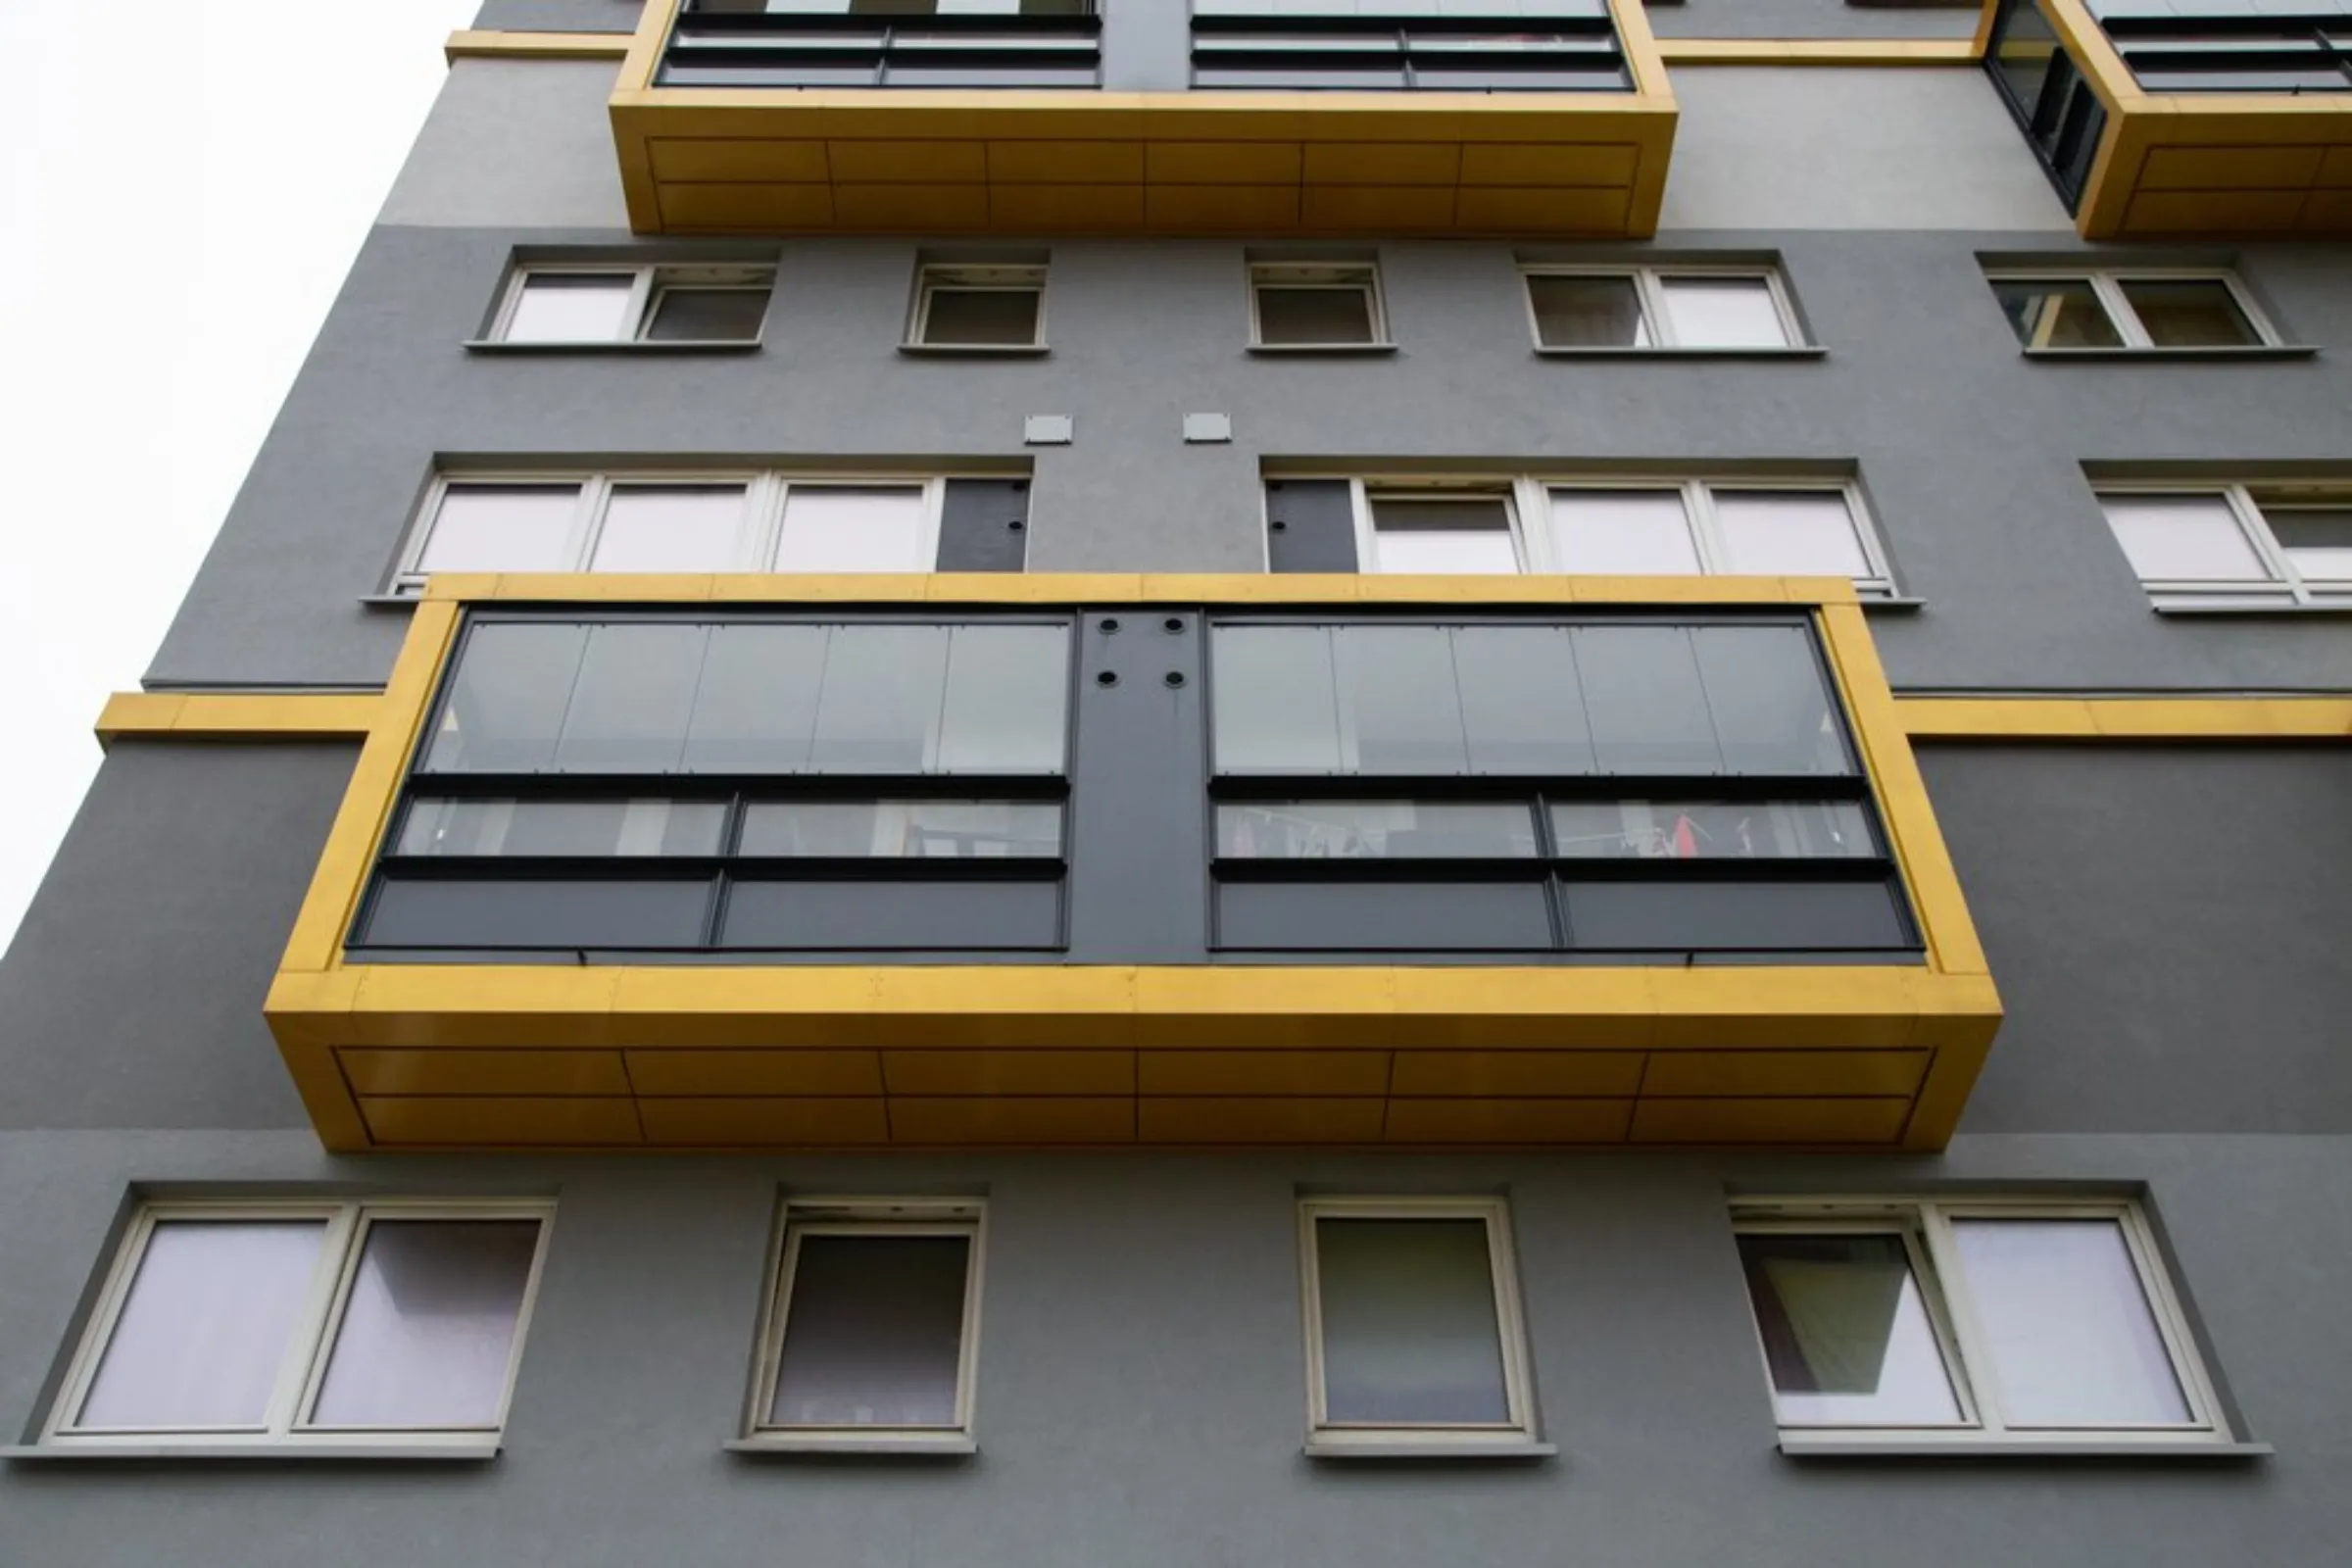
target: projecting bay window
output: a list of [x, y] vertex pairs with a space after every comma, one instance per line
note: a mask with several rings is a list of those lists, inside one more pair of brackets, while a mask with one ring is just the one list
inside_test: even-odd
[[1434, 0], [1374, 8], [1339, 0], [1194, 0], [1192, 19], [1193, 82], [1201, 88], [1239, 88], [1465, 91], [1621, 92], [1633, 87], [1607, 0]]
[[2109, 118], [2078, 61], [2071, 55], [2035, 0], [2000, 0], [1984, 65], [2070, 212], [2079, 209]]
[[685, 0], [655, 76], [659, 86], [716, 87], [1090, 87], [1100, 84], [1101, 19], [1092, 0]]

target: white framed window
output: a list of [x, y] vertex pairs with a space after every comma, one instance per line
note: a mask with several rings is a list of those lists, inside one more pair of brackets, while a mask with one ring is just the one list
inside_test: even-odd
[[1806, 1438], [1909, 1446], [2210, 1444], [2230, 1439], [2141, 1208], [2129, 1200], [1746, 1200], [1734, 1206], [1736, 1237], [1783, 1443], [1800, 1447]]
[[785, 1205], [777, 1231], [743, 1438], [744, 1446], [963, 1449], [971, 1445], [973, 1394], [981, 1292], [984, 1209], [977, 1200], [795, 1200]]
[[1804, 335], [1783, 279], [1777, 269], [1759, 266], [1676, 266], [1596, 268], [1529, 264], [1522, 268], [1531, 323], [1539, 350], [1642, 349], [1773, 350], [1805, 347]]
[[1043, 348], [1045, 341], [1045, 294], [1047, 268], [1040, 265], [963, 265], [930, 264], [919, 267], [915, 296], [906, 341], [909, 348], [1001, 351]]
[[1459, 480], [1357, 480], [1354, 487], [1358, 562], [1367, 572], [1849, 576], [1864, 597], [1892, 598], [1894, 581], [1856, 485], [1846, 480], [1633, 479], [1580, 479], [1542, 474], [1469, 485]]
[[346, 1447], [357, 1443], [425, 1448], [481, 1446], [502, 1432], [554, 1211], [547, 1201], [152, 1202], [139, 1209], [114, 1261], [43, 1435], [56, 1446]]
[[1986, 276], [2021, 346], [2031, 353], [2060, 354], [2079, 351], [2229, 349], [2281, 346], [2278, 334], [2233, 273], [2224, 269], [1988, 270]]
[[1362, 262], [1254, 262], [1249, 268], [1251, 346], [1262, 349], [1369, 349], [1391, 347], [1377, 264]]
[[2352, 485], [2234, 484], [2211, 485], [2100, 485], [2098, 499], [2119, 543], [2157, 609], [2352, 610]]
[[758, 342], [775, 279], [772, 268], [737, 266], [581, 265], [521, 267], [512, 275], [493, 325], [492, 341], [513, 344], [709, 344]]
[[1500, 1199], [1330, 1199], [1303, 1200], [1299, 1215], [1311, 1450], [1526, 1446], [1537, 1441], [1528, 1354], [1506, 1206]]
[[393, 591], [415, 595], [434, 572], [928, 572], [935, 568], [946, 481], [942, 478], [818, 477], [760, 471], [450, 474], [436, 478], [400, 559]]

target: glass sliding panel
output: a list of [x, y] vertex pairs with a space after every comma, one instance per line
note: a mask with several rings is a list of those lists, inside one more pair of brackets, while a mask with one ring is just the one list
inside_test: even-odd
[[1852, 768], [1835, 713], [1835, 706], [1810, 634], [1796, 626], [1694, 626], [1690, 632], [1725, 772], [1735, 774], [1844, 774]]
[[795, 484], [788, 490], [774, 569], [786, 572], [923, 572], [933, 568], [924, 552], [926, 506], [923, 490], [915, 487], [855, 487]]
[[747, 507], [747, 492], [744, 486], [677, 486], [626, 485], [612, 490], [588, 569], [601, 572], [723, 572], [736, 566]]
[[1255, 289], [1259, 342], [1266, 345], [1298, 346], [1361, 345], [1375, 342], [1370, 290], [1362, 285], [1327, 286], [1260, 284]]
[[2029, 349], [2115, 348], [2123, 346], [2123, 338], [2089, 281], [2077, 279], [2029, 280], [1997, 279], [1990, 284], [2021, 345]]
[[1232, 772], [1337, 772], [1343, 769], [1331, 629], [1317, 626], [1223, 626], [1212, 633], [1213, 684], [1211, 694], [1216, 770]]
[[1318, 1216], [1315, 1229], [1325, 1420], [1334, 1425], [1421, 1426], [1504, 1426], [1511, 1418], [1487, 1226], [1478, 1218], [1341, 1218]]
[[785, 624], [713, 624], [685, 737], [682, 765], [689, 772], [793, 772], [807, 768], [829, 643], [828, 627]]
[[952, 628], [936, 771], [946, 772], [1059, 773], [1064, 768], [1065, 727], [1069, 703], [1069, 631], [1063, 625], [999, 626], [962, 625]]
[[2264, 514], [2283, 554], [2301, 577], [2309, 581], [2335, 583], [2352, 581], [2352, 506], [2264, 506]]
[[2270, 570], [2246, 536], [2227, 499], [2220, 495], [2120, 496], [2101, 497], [2101, 505], [2134, 571], [2144, 581], [2259, 581], [2271, 579]]
[[834, 627], [819, 697], [808, 766], [818, 772], [925, 772], [936, 768], [951, 629], [940, 625], [847, 625]]
[[692, 624], [610, 623], [593, 625], [557, 746], [554, 767], [565, 772], [657, 773], [680, 769], [710, 627]]
[[583, 624], [488, 623], [472, 626], [465, 637], [458, 668], [419, 771], [542, 771], [554, 766], [556, 747], [591, 630]]
[[1631, 276], [1592, 276], [1533, 274], [1527, 280], [1536, 319], [1538, 340], [1544, 347], [1646, 347], [1652, 344], [1635, 281]]
[[505, 333], [506, 342], [611, 342], [626, 337], [632, 324], [628, 311], [636, 280], [634, 272], [604, 274], [534, 273], [526, 276]]
[[1788, 346], [1789, 341], [1768, 280], [1762, 277], [1667, 276], [1660, 278], [1660, 288], [1677, 346], [1686, 347], [1730, 348]]
[[318, 1427], [460, 1430], [493, 1429], [499, 1424], [523, 1299], [541, 1229], [535, 1220], [427, 1221], [377, 1220], [370, 1223], [311, 1422]]
[[574, 951], [690, 948], [704, 945], [711, 888], [708, 880], [598, 880], [565, 878], [414, 880], [386, 876], [371, 895], [358, 946], [437, 950], [524, 949]]
[[874, 1427], [952, 1428], [957, 1424], [959, 1373], [971, 1242], [967, 1236], [801, 1235], [791, 1261], [776, 1387], [765, 1424], [775, 1427]]
[[650, 341], [696, 342], [752, 342], [759, 338], [769, 302], [769, 289], [709, 288], [670, 286], [659, 290], [643, 336]]
[[1220, 804], [1217, 808], [1217, 855], [1230, 858], [1265, 859], [1533, 858], [1538, 851], [1529, 808], [1509, 803], [1441, 804], [1422, 802], [1308, 802]]
[[720, 852], [727, 808], [723, 803], [643, 799], [604, 801], [426, 799], [411, 803], [393, 853], [410, 857], [463, 857], [485, 856], [584, 858], [611, 857], [716, 856]]
[[2007, 1422], [2016, 1427], [2181, 1426], [2193, 1420], [2120, 1225], [2110, 1220], [1954, 1219], [1952, 1227], [1972, 1303], [1994, 1363], [1990, 1369]]
[[1376, 569], [1384, 573], [1470, 574], [1510, 574], [1521, 569], [1506, 504], [1500, 497], [1442, 499], [1377, 497], [1372, 499]]
[[1962, 1425], [1964, 1418], [1906, 1247], [1898, 1235], [1839, 1235], [1743, 1234], [1738, 1244], [1782, 1426], [1799, 1427], [1945, 1427]]
[[1451, 640], [1472, 772], [1496, 774], [1588, 773], [1594, 768], [1593, 750], [1568, 629], [1554, 626], [1465, 626], [1452, 629]]
[[1676, 801], [1625, 801], [1621, 802], [1556, 802], [1549, 806], [1556, 855], [1573, 858], [1869, 858], [1880, 853], [1866, 810], [1859, 803], [1782, 803]]
[[1335, 632], [1343, 732], [1351, 772], [1463, 774], [1469, 767], [1461, 700], [1452, 663], [1450, 634], [1445, 627], [1352, 625]]
[[2230, 347], [2260, 344], [2262, 338], [2227, 284], [2217, 279], [2187, 280], [2126, 279], [2118, 284], [2153, 344], [2158, 347]]
[[1554, 490], [1550, 491], [1550, 521], [1555, 554], [1564, 570], [1577, 573], [1684, 575], [1699, 573], [1701, 565], [1680, 490]]
[[1033, 346], [1037, 343], [1041, 293], [1034, 289], [934, 287], [928, 292], [922, 342], [931, 346]]
[[1841, 492], [1752, 491], [1719, 490], [1713, 493], [1716, 520], [1728, 560], [1726, 565], [1732, 572], [1776, 575], [1816, 575], [1867, 578], [1877, 575], [1862, 547], [1848, 500]]
[[316, 1271], [325, 1224], [317, 1220], [165, 1221], [155, 1223], [100, 1361], [74, 1424], [77, 1429], [171, 1430], [261, 1427], [267, 1419], [275, 1383], [288, 1355], [293, 1329]]
[[1722, 759], [1689, 628], [1667, 626], [1583, 626], [1571, 633], [1599, 772], [1626, 774], [1714, 773], [1722, 770]]
[[522, 485], [448, 484], [416, 567], [417, 573], [564, 571], [574, 567], [573, 533], [578, 524], [580, 488], [578, 484]]
[[1061, 808], [1054, 805], [1003, 802], [883, 801], [855, 803], [757, 802], [747, 806], [738, 853], [748, 857], [882, 858], [1053, 858], [1061, 854]]

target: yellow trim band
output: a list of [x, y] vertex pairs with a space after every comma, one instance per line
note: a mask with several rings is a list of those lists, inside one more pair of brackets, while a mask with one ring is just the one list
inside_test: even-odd
[[1417, 604], [1818, 605], [1859, 603], [1850, 580], [1837, 577], [1791, 577], [1538, 575], [1485, 576], [1333, 573], [1002, 573], [904, 574], [439, 574], [428, 580], [423, 602], [615, 603], [1081, 605], [1098, 603], [1275, 604]]
[[461, 59], [624, 60], [634, 40], [629, 33], [531, 32], [479, 29], [461, 29], [451, 32], [444, 45], [445, 60], [452, 64]]
[[2352, 697], [2276, 698], [2132, 698], [2084, 699], [2036, 697], [2029, 698], [1897, 698], [1895, 705], [1904, 731], [1915, 740], [2260, 741], [2288, 739], [2352, 740]]
[[1893, 39], [1825, 38], [1793, 39], [1706, 37], [1658, 39], [1657, 48], [1667, 66], [1899, 67], [1943, 67], [1974, 64], [1982, 59], [1982, 47], [1972, 39]]
[[221, 694], [119, 693], [110, 697], [94, 728], [103, 747], [122, 737], [187, 740], [256, 741], [335, 738], [365, 740], [376, 726], [384, 705], [380, 695], [338, 693]]

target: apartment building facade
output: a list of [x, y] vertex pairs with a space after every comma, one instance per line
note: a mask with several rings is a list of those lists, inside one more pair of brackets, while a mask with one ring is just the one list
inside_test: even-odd
[[103, 766], [0, 975], [0, 1560], [74, 1562], [1296, 1564], [2338, 1563], [2352, 1531], [2352, 1368], [2338, 1348], [2352, 1282], [2352, 7], [1723, 0], [1361, 5], [1140, 0], [816, 7], [767, 0], [489, 0], [141, 690], [106, 703]]

